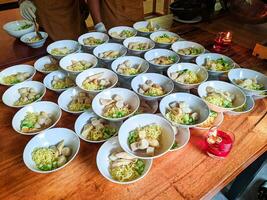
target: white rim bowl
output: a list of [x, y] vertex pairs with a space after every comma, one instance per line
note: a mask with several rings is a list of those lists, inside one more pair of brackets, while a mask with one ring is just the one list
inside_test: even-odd
[[[34, 31], [34, 27], [33, 22], [26, 20], [19, 20], [15, 21], [12, 21], [7, 23], [3, 25], [3, 29], [10, 35], [14, 37], [19, 38], [25, 34], [30, 33], [28, 32], [32, 32]], [[25, 29], [19, 30], [17, 29], [23, 25], [27, 25], [25, 24], [31, 24], [31, 27]]]
[[133, 36], [130, 37], [133, 37], [137, 35], [137, 31], [133, 28], [128, 26], [117, 26], [115, 27], [114, 27], [108, 30], [108, 34], [113, 40], [117, 42], [121, 42], [126, 39], [128, 38], [125, 38], [115, 37], [111, 34], [115, 32], [120, 33], [125, 30], [133, 32]]
[[[154, 100], [158, 100], [168, 95], [173, 91], [174, 87], [173, 81], [167, 77], [163, 75], [155, 73], [143, 73], [145, 74], [140, 74], [134, 78], [131, 82], [131, 87], [134, 91], [135, 92], [144, 99], [149, 101]], [[148, 80], [154, 81], [152, 82], [158, 84], [167, 92], [163, 95], [159, 96], [147, 96], [143, 94], [139, 93], [139, 91], [140, 85], [145, 84], [145, 82]]]
[[[76, 82], [77, 86], [83, 90], [92, 94], [96, 94], [104, 90], [115, 87], [118, 81], [118, 76], [112, 71], [108, 69], [102, 68], [94, 68], [86, 70], [79, 74], [76, 78]], [[101, 73], [102, 73], [101, 79], [106, 79], [110, 81], [111, 83], [111, 85], [109, 87], [102, 90], [88, 90], [83, 87], [83, 82], [88, 78], [86, 77]]]
[[[201, 98], [206, 102], [210, 109], [216, 112], [224, 112], [234, 110], [244, 105], [246, 100], [246, 97], [244, 93], [241, 89], [234, 85], [226, 82], [220, 81], [209, 81], [202, 83], [198, 88], [198, 93]], [[235, 95], [235, 98], [233, 102], [233, 106], [232, 108], [228, 108], [220, 107], [206, 101], [204, 98], [207, 94], [206, 87], [209, 86], [215, 89], [215, 90], [226, 91], [231, 93]]]
[[[204, 122], [208, 117], [210, 113], [210, 111], [207, 104], [200, 98], [194, 95], [187, 93], [173, 93], [163, 98], [160, 103], [159, 108], [160, 111], [163, 116], [175, 126], [194, 127]], [[186, 102], [193, 111], [198, 113], [198, 120], [193, 124], [188, 125], [184, 124], [176, 123], [170, 120], [166, 117], [166, 111], [169, 107], [170, 109], [170, 103], [177, 102], [182, 102], [180, 101]]]
[[116, 59], [116, 58], [111, 59], [101, 58], [100, 59], [99, 54], [104, 52], [112, 50], [113, 51], [119, 51], [120, 53], [119, 57], [121, 57], [125, 55], [126, 55], [127, 51], [127, 50], [123, 45], [116, 43], [104, 43], [106, 44], [102, 44], [98, 46], [93, 50], [93, 54], [99, 59], [107, 63], [111, 63], [112, 61]]
[[93, 37], [97, 39], [99, 39], [103, 41], [105, 42], [103, 43], [108, 43], [109, 39], [109, 36], [107, 34], [100, 32], [88, 32], [90, 33], [86, 33], [80, 36], [78, 39], [79, 44], [83, 46], [86, 50], [89, 50], [95, 48], [96, 46], [100, 46], [98, 45], [85, 45], [83, 41], [85, 39], [89, 37]]
[[[194, 58], [200, 55], [205, 53], [205, 48], [200, 44], [195, 42], [187, 41], [178, 41], [174, 43], [173, 43], [171, 47], [171, 49], [175, 52], [180, 56], [183, 58], [181, 59], [189, 60]], [[189, 47], [197, 48], [201, 48], [202, 50], [202, 52], [200, 54], [196, 55], [186, 55], [180, 54], [179, 55], [178, 50], [186, 48], [190, 48]]]
[[[62, 112], [59, 106], [55, 103], [47, 101], [39, 101], [41, 102], [36, 102], [26, 106], [17, 111], [12, 120], [12, 126], [15, 131], [23, 135], [34, 135], [49, 129], [56, 125], [59, 120], [60, 120], [62, 113]], [[25, 117], [28, 111], [29, 112], [40, 112], [43, 111], [49, 114], [53, 114], [53, 123], [48, 127], [42, 130], [37, 132], [27, 133], [22, 132], [20, 128], [21, 124], [21, 122]]]
[[[119, 142], [123, 150], [132, 155], [138, 158], [145, 159], [157, 158], [164, 155], [166, 153], [170, 150], [173, 144], [175, 139], [175, 135], [172, 127], [170, 123], [164, 118], [155, 114], [139, 114], [141, 115], [136, 115], [126, 120], [122, 125], [119, 130], [118, 136], [119, 140]], [[128, 142], [128, 139], [130, 132], [137, 128], [146, 126], [146, 125], [154, 124], [159, 125], [162, 129], [162, 134], [160, 140], [160, 148], [157, 152], [156, 151], [154, 156], [150, 156], [143, 152], [137, 151], [136, 152], [132, 151]]]
[[[24, 150], [23, 155], [23, 160], [25, 164], [30, 170], [34, 172], [46, 174], [54, 172], [59, 170], [67, 166], [76, 156], [79, 150], [80, 146], [80, 141], [78, 137], [72, 130], [64, 128], [53, 128], [49, 130], [47, 130], [33, 137], [27, 144]], [[54, 145], [58, 143], [64, 139], [64, 144], [72, 149], [72, 154], [69, 158], [67, 162], [67, 163], [60, 167], [49, 171], [43, 171], [37, 168], [34, 161], [32, 159], [32, 152], [33, 152], [35, 148], [44, 147], [48, 147], [52, 145]]]
[[55, 55], [51, 54], [51, 51], [55, 48], [62, 48], [66, 47], [71, 50], [73, 50], [68, 54], [75, 53], [79, 52], [81, 48], [80, 44], [76, 41], [72, 40], [58, 40], [60, 41], [56, 41], [47, 46], [47, 53], [54, 57], [54, 58], [59, 59], [60, 59], [66, 56], [67, 55]]
[[145, 60], [142, 58], [135, 56], [124, 56], [119, 58], [118, 58], [112, 62], [111, 67], [112, 70], [121, 77], [126, 79], [130, 79], [138, 75], [125, 75], [118, 72], [117, 69], [119, 65], [128, 60], [131, 64], [133, 66], [142, 64], [141, 68], [141, 72], [138, 74], [142, 74], [147, 72], [149, 68], [149, 63]]
[[[137, 55], [141, 55], [150, 50], [154, 48], [155, 46], [155, 45], [154, 41], [150, 40], [149, 38], [136, 36], [137, 37], [132, 37], [128, 38], [123, 41], [123, 44], [127, 49], [130, 54]], [[128, 47], [129, 43], [131, 43], [132, 42], [149, 43], [150, 48], [145, 50], [137, 50], [129, 49]]]
[[190, 131], [188, 127], [184, 127], [178, 126], [180, 127], [174, 127], [176, 128], [175, 139], [176, 144], [177, 142], [177, 146], [176, 148], [172, 148], [171, 147], [170, 152], [173, 152], [181, 149], [185, 147], [188, 143], [190, 139]]
[[[133, 27], [136, 31], [137, 29], [138, 34], [143, 36], [147, 36], [156, 31], [149, 32], [145, 32], [138, 30], [141, 28], [147, 27], [148, 23], [148, 21], [140, 21], [135, 23], [134, 22]], [[154, 22], [153, 21], [153, 26], [155, 26], [157, 30], [156, 30], [157, 32], [160, 28], [159, 24], [158, 24]]]
[[48, 37], [48, 34], [45, 32], [41, 32], [41, 31], [39, 32], [43, 38], [41, 40], [34, 42], [29, 42], [29, 38], [30, 39], [37, 36], [36, 32], [31, 32], [24, 35], [20, 38], [20, 41], [33, 48], [39, 48], [43, 46], [45, 42]]
[[[167, 73], [168, 77], [173, 80], [174, 84], [178, 86], [179, 88], [186, 89], [190, 89], [198, 87], [201, 83], [206, 81], [208, 78], [208, 73], [206, 69], [205, 68], [192, 63], [177, 63], [168, 68]], [[196, 73], [201, 80], [199, 83], [190, 84], [178, 82], [176, 81], [171, 78], [171, 73], [183, 70], [186, 69], [187, 69]]]
[[144, 171], [141, 176], [134, 180], [126, 182], [120, 182], [116, 180], [114, 180], [110, 174], [109, 169], [110, 162], [109, 161], [109, 155], [113, 153], [114, 151], [118, 150], [122, 150], [122, 148], [120, 146], [118, 139], [118, 137], [114, 137], [110, 139], [103, 144], [98, 151], [96, 159], [96, 161], [98, 169], [102, 175], [103, 176], [108, 180], [114, 183], [121, 184], [130, 184], [138, 181], [145, 177], [151, 168], [153, 160], [151, 159], [143, 159], [143, 160], [145, 163], [145, 167]]
[[91, 111], [91, 108], [87, 110], [81, 111], [70, 111], [68, 108], [68, 106], [72, 99], [72, 97], [76, 96], [78, 93], [83, 92], [84, 92], [84, 91], [77, 87], [73, 87], [66, 90], [67, 91], [62, 92], [58, 98], [58, 101], [57, 101], [60, 108], [66, 112], [74, 114], [79, 114], [87, 111]]
[[238, 115], [247, 113], [252, 111], [255, 105], [255, 101], [254, 101], [253, 97], [249, 96], [246, 96], [246, 104], [245, 102], [246, 107], [244, 111], [240, 111], [234, 110], [226, 112], [226, 114], [233, 115]]
[[[46, 87], [41, 82], [35, 81], [27, 81], [15, 85], [11, 87], [6, 90], [2, 97], [2, 100], [4, 104], [10, 107], [19, 108], [26, 106], [33, 103], [41, 100], [44, 96], [46, 92]], [[35, 91], [39, 94], [41, 94], [41, 96], [33, 102], [25, 105], [16, 106], [14, 104], [20, 97], [21, 96], [18, 91], [20, 88], [24, 88], [25, 87], [34, 88]]]
[[[51, 73], [52, 72], [57, 70], [50, 71], [46, 71], [44, 70], [44, 66], [45, 64], [49, 64], [51, 63], [50, 56], [44, 56], [35, 61], [34, 66], [37, 71], [42, 73], [45, 74]], [[59, 69], [59, 65], [58, 63], [58, 67]]]
[[[232, 59], [224, 55], [216, 53], [207, 53], [199, 55], [196, 59], [196, 64], [200, 66], [204, 66], [202, 67], [206, 68], [204, 65], [206, 61], [206, 59], [215, 60], [222, 58], [223, 59], [227, 61], [232, 64], [232, 69], [236, 67], [239, 67]], [[206, 70], [208, 71], [210, 75], [220, 75], [228, 72], [231, 70], [221, 71], [207, 70], [209, 69]]]
[[[267, 91], [267, 76], [261, 73], [250, 69], [242, 68], [238, 68], [236, 69], [231, 69], [228, 74], [228, 77], [232, 84], [233, 84], [242, 89], [246, 94], [247, 95], [262, 95], [260, 94]], [[236, 84], [235, 79], [253, 79], [255, 78], [261, 84], [263, 84], [265, 89], [263, 90], [254, 90], [246, 89]]]
[[[150, 63], [151, 67], [152, 67], [156, 70], [162, 70], [166, 69], [172, 65], [179, 62], [180, 58], [176, 53], [170, 50], [166, 49], [152, 49], [144, 54], [144, 58]], [[174, 63], [167, 65], [161, 65], [155, 64], [152, 60], [161, 56], [165, 56], [167, 57], [172, 56], [176, 58], [176, 61]]]
[[[140, 113], [138, 114], [143, 114], [145, 113], [150, 114], [148, 113], [153, 114], [155, 114], [157, 112], [159, 104], [157, 100], [148, 101], [143, 99], [140, 100], [140, 105], [138, 110], [136, 111], [138, 112], [142, 104], [142, 102], [146, 102], [150, 106], [151, 110], [150, 112], [146, 112]], [[137, 115], [136, 112], [135, 115]]]
[[[92, 104], [92, 108], [93, 110], [98, 116], [110, 121], [121, 121], [131, 116], [138, 110], [140, 103], [139, 97], [132, 91], [124, 88], [110, 88], [112, 89], [105, 90], [96, 95], [93, 100]], [[103, 110], [105, 106], [100, 104], [100, 99], [102, 98], [106, 99], [110, 99], [115, 95], [119, 95], [124, 98], [123, 99], [124, 102], [130, 105], [132, 111], [129, 115], [119, 118], [108, 118], [103, 116]]]
[[[86, 138], [83, 137], [82, 134], [81, 135], [84, 125], [85, 125], [89, 122], [91, 118], [100, 118], [95, 113], [91, 112], [85, 112], [82, 114], [76, 119], [74, 127], [76, 134], [83, 140], [90, 143], [101, 143], [106, 141], [110, 139], [111, 138], [115, 137], [118, 133], [118, 132], [111, 137], [107, 139], [99, 140], [90, 140]], [[121, 127], [122, 122], [114, 122], [108, 121], [106, 120], [107, 124], [108, 123], [119, 130], [120, 125]]]
[[162, 47], [169, 47], [174, 43], [160, 43], [156, 41], [156, 38], [161, 36], [165, 34], [171, 37], [177, 37], [177, 41], [179, 41], [181, 39], [179, 35], [175, 33], [167, 31], [157, 31], [155, 32], [150, 35], [150, 39], [155, 42], [157, 46]]
[[66, 56], [60, 60], [59, 65], [63, 70], [71, 74], [76, 75], [85, 70], [77, 71], [73, 71], [68, 69], [67, 67], [71, 65], [72, 65], [72, 61], [86, 61], [92, 63], [92, 65], [89, 69], [93, 68], [97, 66], [98, 62], [97, 58], [93, 55], [88, 53], [74, 53]]
[[[61, 92], [66, 90], [70, 88], [58, 89], [54, 89], [52, 86], [53, 77], [56, 76], [60, 78], [61, 79], [69, 75], [67, 73], [63, 71], [57, 70], [58, 71], [54, 71], [46, 75], [43, 81], [43, 82], [47, 89], [48, 88], [50, 90], [57, 92]], [[75, 87], [74, 85], [73, 87]], [[75, 81], [74, 82], [75, 84]]]
[[9, 67], [5, 69], [0, 72], [0, 84], [8, 86], [16, 85], [14, 84], [6, 84], [3, 82], [3, 78], [10, 75], [15, 74], [19, 72], [23, 73], [26, 72], [31, 74], [30, 77], [25, 80], [19, 83], [21, 83], [25, 81], [32, 80], [32, 79], [34, 76], [36, 72], [35, 68], [30, 65], [24, 64], [20, 64], [22, 65], [16, 65]]

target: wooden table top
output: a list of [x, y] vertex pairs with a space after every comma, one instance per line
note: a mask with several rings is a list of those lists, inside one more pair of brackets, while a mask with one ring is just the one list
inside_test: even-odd
[[[0, 119], [0, 131], [1, 135], [0, 146], [1, 151], [0, 162], [0, 199], [108, 199], [117, 200], [126, 199], [130, 200], [135, 199], [150, 200], [154, 199], [158, 200], [201, 199], [209, 199], [237, 176], [244, 169], [262, 154], [266, 151], [267, 147], [267, 99], [257, 100], [254, 110], [250, 113], [238, 116], [230, 116], [226, 115], [223, 123], [220, 128], [226, 131], [232, 131], [235, 135], [235, 142], [232, 151], [226, 159], [222, 160], [213, 159], [207, 156], [200, 147], [203, 141], [204, 132], [191, 130], [191, 138], [189, 143], [186, 147], [179, 151], [168, 153], [162, 157], [155, 159], [151, 170], [145, 178], [131, 185], [118, 185], [110, 182], [103, 177], [99, 172], [96, 166], [96, 154], [101, 144], [92, 144], [81, 141], [81, 145], [80, 150], [77, 156], [69, 165], [55, 173], [47, 174], [39, 174], [31, 172], [23, 163], [22, 155], [24, 147], [32, 137], [20, 135], [13, 130], [11, 126], [11, 120], [17, 110], [5, 106], [1, 100], [0, 107], [1, 112]], [[242, 66], [258, 70], [267, 74], [266, 62], [259, 60], [252, 56], [250, 51], [236, 44], [234, 44], [231, 50], [225, 54], [229, 56]], [[211, 49], [213, 41], [214, 35], [197, 28], [191, 28], [191, 31], [181, 36], [186, 39], [195, 41], [204, 45], [207, 49]], [[64, 127], [74, 129], [74, 123], [77, 116], [63, 112], [62, 118], [55, 127]], [[48, 90], [43, 100], [57, 101], [58, 94]], [[174, 24], [172, 31], [179, 33], [184, 32], [185, 28], [178, 27]], [[34, 80], [43, 81], [44, 75], [38, 73], [34, 76]], [[0, 94], [2, 95], [7, 88], [1, 85]]]

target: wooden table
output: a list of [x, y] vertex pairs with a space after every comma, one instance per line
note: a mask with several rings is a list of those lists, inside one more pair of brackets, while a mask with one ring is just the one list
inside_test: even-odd
[[[179, 151], [166, 154], [162, 157], [155, 160], [151, 170], [145, 178], [136, 183], [129, 185], [117, 185], [110, 182], [101, 176], [96, 166], [96, 154], [101, 144], [92, 144], [81, 141], [81, 148], [76, 158], [65, 168], [55, 173], [43, 175], [34, 173], [27, 169], [23, 162], [22, 157], [23, 150], [26, 144], [32, 137], [17, 134], [11, 127], [11, 120], [17, 110], [4, 106], [2, 102], [0, 104], [1, 115], [0, 116], [0, 130], [1, 136], [0, 147], [1, 151], [0, 162], [0, 199], [34, 199], [38, 200], [43, 199], [103, 199], [118, 200], [125, 199], [130, 200], [135, 199], [150, 200], [154, 199], [158, 200], [201, 199], [209, 199], [214, 195], [233, 179], [243, 170], [256, 159], [266, 151], [267, 147], [267, 114], [266, 116], [267, 99], [257, 101], [254, 110], [250, 113], [238, 116], [226, 116], [221, 128], [223, 130], [228, 130], [235, 133], [235, 142], [232, 150], [229, 156], [224, 160], [218, 160], [210, 158], [201, 149], [204, 133], [196, 130], [191, 130], [191, 138], [189, 144], [183, 149]], [[251, 56], [251, 51], [238, 45], [234, 44], [231, 50], [225, 53], [241, 65], [267, 73], [266, 63]], [[195, 41], [204, 45], [207, 49], [211, 49], [213, 41], [214, 35], [204, 31], [198, 28], [173, 24], [172, 31], [179, 33], [186, 39]], [[63, 112], [62, 118], [56, 126], [59, 127], [64, 127], [72, 129], [77, 116]], [[57, 101], [58, 95], [48, 90], [43, 100]], [[33, 79], [41, 81], [44, 76], [38, 72]], [[0, 91], [1, 95], [5, 91], [6, 87], [1, 86]], [[190, 32], [182, 34], [186, 30]]]

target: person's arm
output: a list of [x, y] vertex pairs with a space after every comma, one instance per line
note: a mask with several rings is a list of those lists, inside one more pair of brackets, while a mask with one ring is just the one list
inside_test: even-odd
[[94, 26], [96, 31], [101, 32], [106, 32], [106, 30], [105, 26], [102, 21], [100, 9], [100, 0], [87, 0], [88, 7], [94, 23], [96, 25]]

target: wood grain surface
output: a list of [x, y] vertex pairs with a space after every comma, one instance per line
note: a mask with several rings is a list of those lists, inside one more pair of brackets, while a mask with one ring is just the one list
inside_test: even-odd
[[[202, 147], [203, 139], [205, 132], [191, 130], [191, 138], [189, 144], [182, 150], [168, 153], [162, 157], [154, 160], [152, 168], [146, 177], [136, 183], [129, 185], [118, 185], [110, 182], [103, 177], [96, 168], [96, 154], [101, 144], [92, 144], [81, 141], [81, 147], [77, 156], [69, 165], [55, 173], [49, 174], [36, 174], [27, 169], [23, 162], [22, 157], [23, 150], [26, 144], [32, 137], [17, 134], [11, 127], [11, 120], [17, 110], [4, 106], [1, 100], [0, 107], [1, 112], [0, 119], [0, 132], [1, 136], [0, 145], [1, 152], [0, 159], [0, 199], [18, 199], [23, 200], [34, 199], [38, 200], [43, 199], [61, 199], [124, 200], [122, 199], [132, 200], [137, 199], [148, 200], [157, 199], [155, 200], [204, 199], [209, 199], [234, 178], [251, 163], [266, 151], [267, 147], [267, 114], [266, 116], [267, 99], [257, 100], [254, 110], [250, 113], [238, 116], [225, 116], [225, 120], [220, 128], [226, 131], [232, 131], [235, 135], [235, 142], [232, 151], [226, 159], [222, 160], [213, 159], [209, 157], [203, 152]], [[266, 62], [259, 60], [252, 56], [249, 50], [238, 45], [234, 44], [231, 50], [225, 54], [229, 56], [242, 66], [245, 66], [263, 72], [267, 74]], [[174, 23], [172, 30], [177, 33], [181, 33], [187, 28], [189, 32], [181, 35], [186, 39], [199, 42], [210, 50], [215, 36], [198, 28], [178, 27]], [[62, 118], [55, 127], [64, 127], [73, 129], [77, 116], [63, 112]], [[58, 94], [48, 90], [44, 98], [46, 100], [57, 102]], [[44, 76], [38, 72], [33, 80], [42, 81]], [[1, 85], [0, 94], [2, 95], [7, 88]]]

